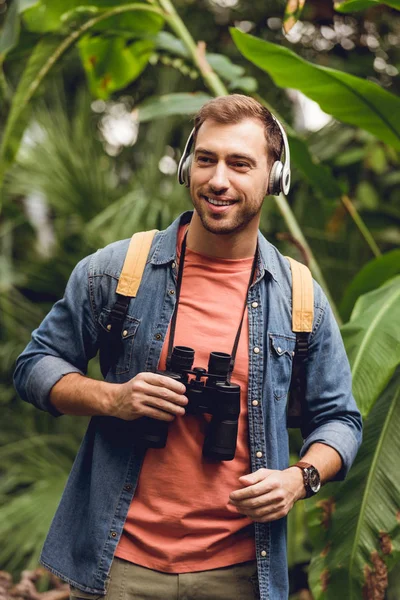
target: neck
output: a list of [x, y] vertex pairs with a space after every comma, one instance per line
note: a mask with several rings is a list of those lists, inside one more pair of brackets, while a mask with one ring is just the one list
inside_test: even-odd
[[229, 234], [213, 233], [205, 229], [196, 211], [194, 211], [187, 235], [187, 247], [191, 250], [207, 256], [211, 256], [217, 258], [229, 258], [234, 259], [249, 258], [254, 256], [257, 244], [257, 240], [259, 219], [254, 222], [249, 223], [242, 231]]

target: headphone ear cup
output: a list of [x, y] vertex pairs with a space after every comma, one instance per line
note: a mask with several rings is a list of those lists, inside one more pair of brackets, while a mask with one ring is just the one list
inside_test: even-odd
[[192, 162], [193, 156], [192, 152], [185, 160], [182, 166], [181, 175], [183, 182], [184, 183], [186, 187], [190, 187], [190, 173]]
[[283, 163], [280, 161], [275, 161], [270, 171], [268, 189], [268, 193], [272, 195], [279, 195], [281, 191], [281, 183], [283, 168]]

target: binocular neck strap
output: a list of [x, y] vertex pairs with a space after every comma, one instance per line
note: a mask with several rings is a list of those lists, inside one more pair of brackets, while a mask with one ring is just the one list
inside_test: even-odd
[[[182, 242], [178, 273], [176, 295], [176, 302], [171, 322], [170, 333], [168, 347], [168, 351], [166, 363], [167, 369], [169, 369], [174, 345], [174, 341], [177, 317], [179, 301], [183, 275], [184, 261], [186, 249], [186, 244], [187, 232], [186, 232]], [[256, 270], [258, 250], [258, 243], [255, 252], [250, 276], [245, 298], [241, 319], [236, 335], [231, 355], [230, 369], [227, 375], [227, 381], [230, 382], [232, 372], [233, 372], [238, 345], [242, 328], [247, 302], [247, 298], [249, 290], [253, 282]]]

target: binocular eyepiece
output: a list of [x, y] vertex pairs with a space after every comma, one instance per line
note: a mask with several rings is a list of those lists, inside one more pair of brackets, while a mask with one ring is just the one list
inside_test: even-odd
[[[186, 395], [189, 401], [186, 407], [186, 413], [197, 415], [207, 413], [212, 415], [206, 434], [203, 446], [203, 456], [218, 460], [233, 460], [236, 449], [238, 422], [240, 411], [240, 386], [229, 382], [229, 374], [231, 363], [231, 355], [219, 352], [211, 352], [209, 356], [208, 369], [196, 367], [192, 369], [195, 353], [193, 349], [185, 346], [175, 346], [166, 370], [157, 373], [174, 379], [183, 383], [186, 387]], [[137, 420], [138, 425], [136, 439], [139, 446], [147, 448], [162, 448], [166, 445], [168, 434], [168, 422], [146, 417]]]

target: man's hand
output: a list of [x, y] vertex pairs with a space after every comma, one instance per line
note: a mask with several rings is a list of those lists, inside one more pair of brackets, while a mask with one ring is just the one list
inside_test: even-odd
[[118, 384], [95, 380], [76, 373], [70, 373], [61, 378], [53, 387], [50, 393], [50, 400], [57, 410], [64, 414], [83, 416], [113, 416], [125, 420], [133, 420], [145, 416], [166, 421], [172, 421], [176, 416], [185, 414], [184, 406], [189, 402], [184, 394], [186, 389], [183, 384], [168, 377], [148, 372], [141, 372], [125, 384]]
[[188, 399], [184, 394], [186, 390], [185, 386], [181, 383], [175, 380], [165, 376], [148, 372], [142, 372], [129, 381], [123, 384], [118, 384], [114, 389], [113, 397], [109, 406], [108, 413], [112, 416], [125, 420], [133, 420], [144, 416], [166, 421], [172, 421], [177, 416], [181, 416], [185, 414], [184, 406], [188, 403]]
[[229, 497], [231, 502], [239, 512], [247, 516], [254, 521], [264, 523], [285, 517], [298, 499], [305, 497], [305, 491], [302, 471], [296, 467], [281, 471], [262, 468], [253, 473], [240, 477], [239, 482], [245, 487], [232, 492]]

